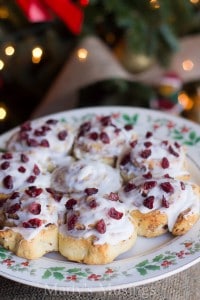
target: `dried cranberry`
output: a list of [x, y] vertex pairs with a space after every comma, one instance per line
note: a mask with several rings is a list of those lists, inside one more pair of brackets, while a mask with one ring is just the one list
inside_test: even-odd
[[129, 192], [136, 188], [136, 185], [132, 183], [127, 183], [125, 187], [124, 188], [124, 192]]
[[20, 193], [18, 192], [14, 192], [10, 197], [11, 200], [13, 200], [19, 197], [20, 195]]
[[41, 147], [45, 147], [46, 148], [50, 147], [49, 143], [47, 139], [43, 139], [42, 141], [41, 139], [40, 145]]
[[9, 214], [13, 214], [17, 212], [20, 208], [21, 207], [19, 203], [16, 203], [12, 205], [7, 209], [7, 213]]
[[178, 142], [174, 142], [174, 144], [176, 148], [180, 148], [181, 147], [179, 143]]
[[73, 207], [77, 204], [77, 200], [72, 198], [68, 200], [65, 204], [66, 209], [70, 210], [74, 208]]
[[110, 139], [107, 133], [105, 132], [101, 132], [100, 135], [100, 140], [105, 144], [109, 144], [110, 143]]
[[28, 121], [24, 123], [23, 123], [20, 128], [22, 131], [31, 131], [32, 130], [31, 123], [32, 122]]
[[143, 189], [148, 190], [154, 188], [156, 186], [157, 182], [152, 180], [153, 181], [148, 181], [143, 184]]
[[175, 157], [179, 157], [179, 154], [175, 151], [171, 145], [170, 145], [168, 149], [169, 153], [175, 156]]
[[169, 164], [170, 166], [169, 161], [166, 157], [163, 157], [161, 161], [161, 167], [164, 169], [169, 168]]
[[11, 175], [6, 175], [8, 176], [4, 177], [3, 182], [4, 187], [8, 189], [13, 189], [13, 179]]
[[96, 141], [98, 138], [98, 133], [96, 132], [91, 132], [89, 136], [90, 139]]
[[144, 142], [144, 146], [147, 148], [151, 147], [152, 145], [152, 143], [147, 141], [148, 142]]
[[46, 122], [46, 124], [52, 125], [56, 125], [58, 122], [58, 120], [54, 119], [48, 119]]
[[144, 198], [143, 204], [144, 206], [150, 209], [153, 209], [154, 200], [154, 196], [151, 196], [147, 197], [145, 200]]
[[64, 195], [60, 192], [58, 192], [50, 188], [46, 188], [46, 191], [51, 194], [53, 198], [56, 202], [60, 202], [63, 196]]
[[109, 209], [108, 214], [111, 218], [118, 220], [122, 218], [123, 217], [123, 213], [118, 211], [113, 207]]
[[67, 220], [67, 229], [69, 230], [73, 230], [75, 227], [76, 223], [78, 219], [78, 216], [75, 214], [73, 214], [69, 216]]
[[34, 139], [27, 139], [27, 145], [30, 147], [38, 147], [39, 145], [38, 141]]
[[63, 130], [58, 133], [58, 138], [59, 140], [64, 141], [66, 138], [68, 134], [67, 130]]
[[152, 173], [150, 171], [142, 175], [145, 179], [151, 179], [152, 177]]
[[114, 201], [118, 201], [119, 200], [119, 196], [118, 193], [111, 192], [107, 197], [109, 200]]
[[138, 141], [136, 140], [134, 140], [130, 142], [130, 144], [131, 148], [135, 148], [135, 146], [136, 146]]
[[99, 191], [98, 190], [97, 188], [87, 188], [83, 191], [89, 196], [95, 194]]
[[152, 137], [153, 133], [149, 131], [147, 133], [146, 131], [146, 136], [144, 137], [148, 138]]
[[162, 207], [169, 208], [169, 201], [167, 201], [167, 200], [163, 195], [162, 200], [162, 204], [161, 202]]
[[37, 218], [34, 218], [27, 221], [28, 222], [23, 222], [22, 226], [25, 228], [36, 228], [41, 226], [42, 224], [42, 220]]
[[29, 161], [29, 160], [28, 156], [22, 153], [21, 156], [21, 162], [25, 163]]
[[33, 170], [33, 172], [37, 177], [40, 173], [40, 171], [39, 167], [35, 164]]
[[96, 227], [96, 229], [100, 234], [104, 234], [106, 231], [106, 225], [104, 220], [102, 219], [100, 219], [96, 224], [95, 229]]
[[8, 169], [10, 165], [10, 162], [6, 161], [1, 164], [1, 169], [4, 170]]
[[41, 204], [34, 202], [30, 204], [28, 208], [29, 212], [35, 215], [36, 215], [40, 214], [41, 210]]
[[32, 175], [28, 177], [26, 181], [29, 183], [34, 183], [36, 179], [36, 178], [37, 177]]
[[97, 199], [92, 199], [88, 204], [90, 208], [96, 208], [98, 206], [96, 200]]
[[112, 121], [110, 116], [105, 116], [101, 118], [100, 121], [103, 126], [108, 126], [112, 124]]
[[173, 193], [174, 192], [174, 188], [171, 184], [170, 182], [164, 182], [160, 184], [160, 186], [164, 192], [165, 191], [167, 193]]
[[168, 141], [167, 140], [163, 140], [162, 143], [163, 145], [167, 146], [168, 145]]
[[182, 191], [183, 189], [184, 191], [186, 187], [184, 182], [181, 181], [180, 183]]
[[37, 129], [34, 131], [34, 135], [37, 136], [45, 136], [46, 134], [47, 133], [43, 130], [41, 129]]
[[29, 195], [29, 196], [34, 198], [38, 196], [42, 193], [43, 189], [42, 188], [38, 188], [35, 186], [31, 186], [27, 189], [26, 189], [25, 193]]
[[129, 124], [127, 124], [124, 126], [125, 130], [129, 131], [133, 129], [133, 125]]
[[12, 159], [13, 157], [12, 153], [7, 152], [3, 154], [2, 155], [2, 159]]
[[121, 131], [121, 129], [119, 128], [115, 128], [114, 132], [117, 136]]
[[80, 131], [88, 132], [91, 128], [91, 122], [90, 121], [83, 123], [80, 127]]
[[26, 172], [26, 168], [24, 166], [20, 166], [18, 169], [19, 172], [21, 173], [25, 173]]
[[149, 157], [151, 154], [151, 149], [146, 149], [142, 151], [141, 150], [140, 156], [145, 159]]

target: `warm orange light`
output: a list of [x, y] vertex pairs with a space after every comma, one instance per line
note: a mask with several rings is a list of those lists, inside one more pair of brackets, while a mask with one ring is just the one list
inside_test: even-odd
[[184, 92], [180, 92], [178, 96], [178, 100], [181, 105], [182, 105], [185, 110], [189, 110], [193, 107], [194, 103], [192, 99]]
[[7, 112], [5, 108], [0, 106], [0, 120], [4, 120], [6, 118]]
[[4, 63], [0, 58], [0, 69], [1, 71], [4, 67]]
[[85, 61], [87, 59], [88, 55], [88, 50], [84, 48], [80, 48], [80, 50], [79, 48], [77, 52], [77, 56], [79, 60], [80, 61]]
[[32, 51], [32, 62], [35, 63], [39, 63], [41, 60], [43, 53], [43, 52], [42, 48], [38, 47], [35, 47]]
[[5, 54], [8, 56], [12, 56], [15, 52], [15, 48], [11, 45], [10, 45], [6, 47], [5, 50]]
[[183, 61], [182, 66], [185, 71], [191, 71], [194, 67], [194, 62], [193, 64], [192, 60], [188, 59], [188, 60]]

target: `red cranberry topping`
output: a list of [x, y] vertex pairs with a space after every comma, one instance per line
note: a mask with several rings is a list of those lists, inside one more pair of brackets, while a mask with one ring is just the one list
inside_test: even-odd
[[67, 130], [63, 130], [58, 133], [58, 138], [59, 140], [64, 141], [66, 138], [68, 134]]
[[73, 207], [77, 204], [77, 200], [72, 198], [68, 200], [65, 204], [66, 209], [70, 210], [74, 208]]
[[30, 147], [38, 147], [39, 145], [38, 141], [34, 139], [30, 139], [32, 138], [28, 139], [27, 140], [27, 145]]
[[152, 173], [150, 172], [148, 172], [142, 175], [145, 179], [151, 179], [152, 177]]
[[175, 151], [171, 145], [170, 145], [168, 149], [169, 153], [175, 156], [175, 157], [179, 157], [179, 154]]
[[121, 129], [119, 128], [115, 128], [114, 132], [117, 136], [121, 131]]
[[151, 149], [146, 149], [142, 151], [141, 150], [140, 156], [145, 159], [149, 157], [151, 154]]
[[174, 188], [171, 184], [170, 182], [164, 182], [160, 184], [160, 186], [164, 192], [165, 191], [167, 193], [173, 193], [174, 192]]
[[40, 171], [39, 167], [35, 164], [33, 170], [33, 172], [37, 177], [40, 173]]
[[51, 130], [51, 128], [49, 126], [45, 125], [44, 125], [41, 127], [43, 132], [46, 132]]
[[162, 207], [167, 208], [169, 208], [169, 201], [167, 201], [167, 200], [163, 195], [162, 200], [162, 204], [161, 202]]
[[184, 191], [186, 187], [184, 182], [181, 181], [180, 183], [182, 191], [183, 189]]
[[106, 116], [102, 117], [100, 121], [103, 126], [107, 126], [112, 125], [112, 121], [110, 116]]
[[88, 204], [90, 208], [96, 208], [98, 206], [96, 200], [97, 199], [92, 199]]
[[29, 183], [34, 183], [36, 179], [36, 178], [37, 177], [32, 175], [28, 177], [26, 181]]
[[7, 152], [3, 154], [2, 155], [2, 159], [12, 159], [13, 157], [12, 153]]
[[112, 201], [118, 201], [119, 200], [119, 196], [118, 193], [111, 192], [107, 197], [107, 199], [111, 200]]
[[130, 153], [129, 153], [125, 155], [122, 159], [120, 163], [121, 166], [125, 166], [127, 164], [131, 162], [131, 158]]
[[80, 127], [80, 131], [87, 132], [91, 129], [91, 122], [90, 121], [83, 123]]
[[118, 211], [113, 207], [109, 209], [108, 214], [111, 218], [118, 220], [122, 218], [123, 217], [123, 213]]
[[20, 208], [20, 204], [18, 203], [16, 203], [12, 205], [8, 208], [7, 213], [9, 214], [13, 214], [17, 212]]
[[136, 140], [134, 140], [130, 142], [131, 149], [132, 148], [134, 148], [137, 144], [138, 141]]
[[163, 157], [161, 161], [161, 167], [164, 169], [169, 168], [169, 164], [170, 166], [169, 161], [166, 157]]
[[136, 185], [132, 183], [127, 183], [125, 187], [124, 188], [124, 192], [129, 192], [137, 187], [136, 186]]
[[69, 230], [73, 230], [75, 227], [76, 223], [78, 219], [78, 216], [74, 214], [73, 214], [69, 216], [67, 220], [67, 229]]
[[32, 130], [31, 123], [32, 122], [28, 121], [24, 123], [23, 123], [20, 128], [22, 132], [23, 131], [31, 131]]
[[167, 178], [171, 178], [169, 174], [166, 174], [162, 177]]
[[163, 140], [162, 143], [163, 145], [167, 146], [168, 145], [168, 141], [167, 140]]
[[42, 224], [42, 220], [37, 218], [33, 218], [26, 222], [23, 222], [22, 226], [25, 228], [37, 228], [41, 226]]
[[144, 146], [147, 148], [151, 147], [152, 145], [152, 143], [150, 142], [144, 142]]
[[90, 139], [96, 141], [98, 138], [98, 133], [96, 132], [91, 132], [89, 136]]
[[106, 231], [106, 225], [104, 220], [102, 219], [100, 219], [96, 224], [95, 229], [96, 227], [96, 229], [100, 234], [104, 234]]
[[20, 193], [18, 192], [14, 192], [10, 197], [11, 200], [13, 200], [19, 197], [20, 195]]
[[24, 166], [20, 166], [18, 169], [19, 172], [21, 173], [25, 173], [26, 172], [26, 168]]
[[154, 208], [153, 207], [154, 201], [154, 196], [151, 196], [147, 197], [145, 200], [144, 198], [143, 204], [144, 206], [150, 209]]
[[127, 124], [124, 126], [125, 130], [129, 131], [133, 129], [133, 126], [131, 124]]
[[45, 131], [42, 129], [37, 129], [34, 131], [34, 135], [37, 136], [45, 136], [46, 135], [46, 131]]
[[147, 133], [146, 131], [146, 136], [144, 137], [148, 138], [152, 137], [153, 133], [149, 131]]
[[28, 208], [29, 212], [35, 215], [36, 215], [40, 214], [41, 210], [41, 204], [34, 202], [30, 204]]
[[40, 195], [42, 192], [43, 191], [42, 188], [38, 188], [35, 186], [29, 186], [31, 187], [27, 187], [29, 188], [25, 190], [26, 194], [29, 195], [29, 196], [34, 198]]
[[10, 165], [10, 162], [6, 161], [1, 164], [1, 169], [4, 170], [8, 169]]
[[151, 189], [155, 187], [157, 183], [156, 181], [148, 181], [144, 183], [143, 186], [144, 189], [147, 190]]
[[64, 195], [60, 192], [54, 191], [54, 190], [50, 188], [46, 188], [46, 191], [51, 194], [54, 200], [58, 202], [60, 202], [63, 196]]
[[40, 142], [40, 146], [43, 147], [47, 148], [50, 147], [48, 140], [44, 139]]
[[28, 156], [22, 153], [21, 156], [21, 162], [25, 163], [29, 161], [29, 160]]
[[8, 176], [4, 177], [3, 182], [4, 187], [8, 189], [13, 189], [13, 179], [11, 175], [6, 175]]
[[109, 144], [110, 143], [110, 139], [107, 133], [105, 132], [101, 132], [100, 135], [100, 140], [105, 144]]
[[99, 191], [98, 190], [97, 188], [87, 188], [83, 191], [89, 196], [95, 194]]
[[180, 148], [181, 147], [179, 143], [178, 142], [174, 142], [174, 144], [176, 148]]
[[46, 124], [52, 125], [56, 125], [58, 122], [58, 120], [54, 119], [48, 119], [46, 122]]
[[21, 141], [25, 140], [25, 142], [28, 138], [28, 133], [24, 131], [20, 131], [22, 132], [19, 132], [19, 140]]

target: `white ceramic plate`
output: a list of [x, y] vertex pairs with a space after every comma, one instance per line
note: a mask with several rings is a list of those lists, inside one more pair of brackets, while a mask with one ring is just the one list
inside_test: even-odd
[[[56, 253], [51, 253], [40, 259], [29, 261], [18, 257], [6, 250], [0, 247], [0, 275], [21, 283], [33, 286], [56, 290], [76, 292], [87, 292], [106, 291], [137, 286], [159, 280], [181, 271], [195, 264], [200, 261], [200, 220], [185, 236], [175, 238], [169, 234], [156, 238], [149, 239], [138, 237], [136, 244], [131, 250], [121, 255], [111, 264], [99, 266], [85, 265], [77, 263], [69, 262], [61, 256]], [[90, 118], [94, 114], [112, 114], [120, 122], [133, 124], [138, 133], [145, 133], [147, 130], [155, 132], [156, 136], [168, 139], [169, 138], [177, 141], [182, 144], [186, 145], [187, 149], [189, 165], [193, 181], [200, 184], [200, 126], [184, 119], [176, 117], [170, 116], [166, 114], [146, 109], [126, 107], [98, 107], [94, 108], [80, 109], [71, 111], [58, 113], [51, 116], [77, 123]], [[0, 137], [0, 147], [5, 148], [4, 144], [11, 132], [8, 132]]]

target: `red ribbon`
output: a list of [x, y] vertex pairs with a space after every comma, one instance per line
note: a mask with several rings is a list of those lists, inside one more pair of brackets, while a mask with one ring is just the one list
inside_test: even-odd
[[24, 12], [30, 22], [47, 21], [52, 19], [52, 13], [59, 17], [74, 34], [79, 34], [81, 31], [83, 20], [83, 12], [80, 7], [69, 0], [16, 0], [18, 4]]

